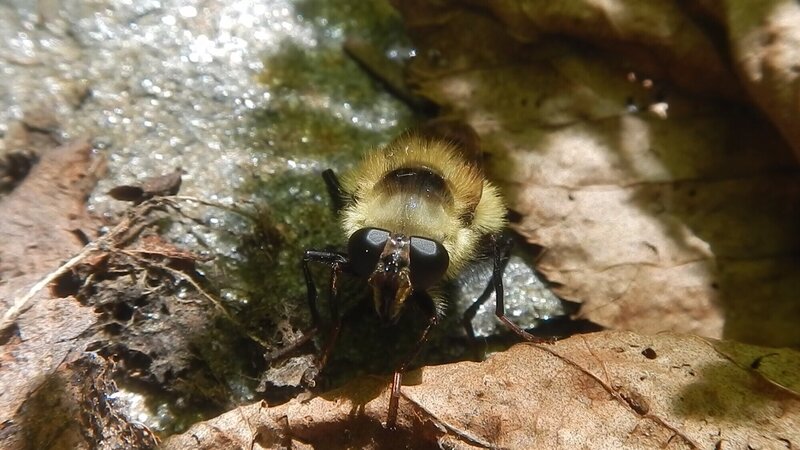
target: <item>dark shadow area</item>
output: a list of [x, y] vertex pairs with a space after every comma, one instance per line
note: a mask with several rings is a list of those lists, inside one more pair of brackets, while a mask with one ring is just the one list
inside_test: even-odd
[[769, 383], [762, 378], [741, 368], [727, 362], [722, 362], [703, 366], [692, 370], [692, 375], [697, 381], [688, 385], [672, 402], [672, 410], [676, 415], [695, 419], [709, 417], [721, 419], [743, 425], [752, 424], [755, 418], [773, 415], [780, 416], [786, 407], [785, 402], [798, 403], [797, 399], [790, 399], [785, 391]]
[[786, 390], [787, 395], [800, 399], [800, 379], [796, 376], [800, 371], [800, 362], [794, 356], [793, 351], [786, 349], [779, 349], [752, 347], [743, 348], [732, 341], [717, 341], [712, 343], [716, 350], [741, 368], [751, 370], [753, 377], [761, 378], [770, 383], [774, 383], [775, 386]]

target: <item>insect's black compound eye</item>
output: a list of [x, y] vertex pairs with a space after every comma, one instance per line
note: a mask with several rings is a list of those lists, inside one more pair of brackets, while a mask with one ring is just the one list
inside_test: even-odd
[[367, 276], [374, 270], [378, 262], [380, 256], [390, 235], [389, 231], [375, 228], [362, 228], [351, 235], [348, 242], [348, 254], [352, 268], [357, 275], [362, 276]]
[[449, 263], [449, 257], [448, 253], [442, 244], [434, 240], [413, 236], [410, 238], [410, 264], [412, 285], [416, 288], [423, 289], [430, 287], [439, 282], [446, 273]]

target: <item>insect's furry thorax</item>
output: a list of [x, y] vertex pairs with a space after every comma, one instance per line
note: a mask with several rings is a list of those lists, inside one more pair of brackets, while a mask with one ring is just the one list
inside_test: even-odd
[[476, 255], [478, 244], [482, 237], [500, 232], [505, 225], [506, 208], [497, 188], [486, 180], [481, 170], [462, 156], [454, 146], [444, 141], [427, 139], [407, 134], [380, 150], [372, 152], [352, 171], [343, 178], [343, 189], [347, 196], [341, 219], [345, 235], [350, 236], [358, 230], [367, 227], [384, 229], [395, 233], [428, 238], [441, 242], [449, 254], [450, 262], [446, 277], [453, 277]]

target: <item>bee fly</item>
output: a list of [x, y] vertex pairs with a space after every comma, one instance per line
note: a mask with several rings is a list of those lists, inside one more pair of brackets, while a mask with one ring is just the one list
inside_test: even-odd
[[[510, 321], [504, 314], [502, 273], [509, 256], [511, 242], [500, 237], [506, 225], [506, 208], [497, 187], [487, 181], [478, 164], [473, 162], [454, 144], [448, 141], [407, 134], [380, 150], [368, 154], [357, 167], [340, 181], [331, 169], [322, 173], [348, 240], [346, 253], [330, 251], [306, 250], [303, 257], [303, 266], [311, 317], [317, 329], [320, 318], [316, 303], [317, 294], [308, 263], [322, 263], [331, 267], [329, 300], [334, 322], [329, 339], [318, 359], [313, 378], [325, 364], [341, 326], [337, 303], [337, 279], [344, 272], [362, 279], [370, 286], [376, 314], [385, 323], [394, 323], [407, 303], [416, 302], [428, 316], [427, 324], [421, 332], [414, 350], [394, 372], [386, 427], [393, 428], [396, 421], [402, 374], [425, 342], [431, 327], [437, 323], [444, 312], [446, 304], [437, 286], [457, 275], [467, 264], [476, 259], [484, 246], [489, 245], [494, 257], [493, 273], [485, 291], [468, 311], [473, 317], [478, 307], [494, 292], [496, 300], [496, 316], [514, 332], [527, 341], [541, 341]], [[472, 330], [465, 319], [470, 336]]]

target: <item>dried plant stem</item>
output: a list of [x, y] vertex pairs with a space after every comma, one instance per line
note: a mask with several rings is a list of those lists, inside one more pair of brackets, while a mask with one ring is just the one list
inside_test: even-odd
[[0, 323], [0, 334], [5, 332], [27, 308], [26, 307], [35, 296], [39, 292], [56, 279], [70, 270], [78, 264], [90, 254], [98, 249], [98, 241], [93, 241], [88, 244], [76, 255], [52, 272], [47, 275], [38, 282], [34, 284], [24, 296], [16, 298], [12, 306], [4, 313]]

